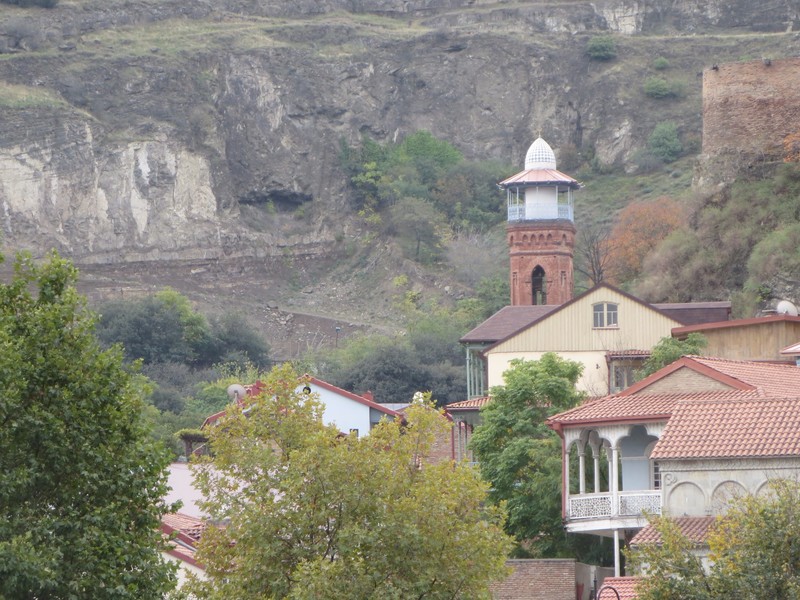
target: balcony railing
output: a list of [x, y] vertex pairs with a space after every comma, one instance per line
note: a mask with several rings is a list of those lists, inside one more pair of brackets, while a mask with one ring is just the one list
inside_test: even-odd
[[619, 517], [638, 517], [646, 513], [651, 515], [656, 514], [661, 514], [661, 492], [657, 490], [621, 492], [615, 495], [609, 492], [588, 494], [570, 495], [568, 499], [568, 519], [572, 520], [581, 519], [593, 519]]
[[[532, 214], [533, 220], [542, 219], [565, 219], [573, 222], [573, 206], [568, 204], [559, 204], [555, 206], [548, 205], [544, 206], [535, 206]], [[527, 219], [526, 212], [526, 206], [523, 204], [508, 204], [508, 221], [523, 221]]]

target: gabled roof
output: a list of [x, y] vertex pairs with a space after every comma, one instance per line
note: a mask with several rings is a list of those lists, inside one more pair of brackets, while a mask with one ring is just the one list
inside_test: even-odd
[[760, 398], [681, 402], [677, 404], [660, 439], [656, 444], [651, 454], [651, 459], [780, 457], [800, 455], [800, 396], [786, 398]]
[[748, 361], [692, 356], [684, 357], [737, 380], [746, 385], [761, 389], [768, 396], [774, 397], [800, 395], [800, 369], [795, 364], [754, 361]]
[[[671, 519], [678, 527], [683, 536], [691, 543], [695, 545], [702, 545], [706, 544], [709, 531], [716, 521], [716, 517], [710, 516], [701, 516], [697, 517], [683, 516], [671, 517]], [[644, 528], [637, 532], [630, 542], [630, 546], [644, 545], [649, 544], [661, 544], [661, 536], [656, 527], [649, 523]]]
[[[685, 356], [617, 394], [587, 401], [580, 406], [553, 416], [546, 422], [557, 431], [567, 427], [596, 423], [659, 421], [668, 419], [679, 402], [694, 402], [717, 401], [769, 397], [788, 397], [800, 394], [800, 368], [791, 364], [733, 360], [694, 356]], [[659, 392], [648, 392], [648, 388], [682, 369], [689, 369], [708, 378], [710, 384], [707, 390], [694, 389], [690, 392], [684, 391], [677, 384], [674, 391], [665, 392], [662, 385]], [[720, 390], [718, 386], [712, 386], [712, 382], [725, 385], [729, 388]]]
[[730, 301], [718, 302], [674, 303], [650, 304], [607, 283], [602, 282], [562, 305], [540, 305], [506, 306], [474, 328], [460, 339], [460, 343], [484, 343], [493, 345], [504, 341], [556, 313], [567, 308], [597, 290], [603, 288], [611, 290], [674, 321], [687, 325], [723, 320], [729, 318], [731, 305]]
[[512, 337], [520, 334], [542, 321], [546, 320], [563, 311], [567, 310], [573, 305], [580, 302], [586, 297], [601, 289], [608, 289], [628, 299], [637, 304], [662, 315], [673, 321], [678, 322], [674, 317], [660, 310], [636, 297], [604, 282], [595, 286], [583, 293], [567, 302], [556, 307], [537, 319], [529, 322], [511, 331], [506, 336], [499, 338], [487, 348], [483, 351], [486, 352], [501, 344]]
[[696, 356], [685, 356], [622, 391], [620, 395], [633, 395], [642, 393], [653, 384], [664, 379], [673, 373], [683, 368], [690, 369], [711, 379], [735, 389], [745, 390], [750, 389], [761, 389], [765, 395], [774, 397], [792, 395], [800, 390], [800, 368], [792, 364], [761, 361], [748, 361]]
[[[362, 404], [394, 418], [399, 416], [398, 412], [389, 408], [366, 397], [345, 390], [315, 377], [305, 376], [304, 380], [309, 384], [316, 386], [358, 403]], [[257, 381], [253, 384], [244, 386], [247, 396], [252, 397], [258, 396], [264, 390], [264, 385], [261, 381]], [[206, 418], [202, 427], [213, 424], [227, 412], [223, 410]]]
[[559, 308], [559, 305], [526, 305], [524, 306], [508, 306], [504, 307], [463, 336], [459, 341], [463, 343], [493, 343], [519, 331], [523, 328], [543, 318], [551, 312]]
[[[597, 596], [597, 600], [634, 600], [637, 598], [636, 591], [636, 587], [641, 579], [640, 577], [634, 577], [628, 576], [626, 577], [607, 577], [600, 586], [599, 594]], [[616, 594], [609, 588], [616, 590]], [[604, 590], [604, 586], [610, 586]]]

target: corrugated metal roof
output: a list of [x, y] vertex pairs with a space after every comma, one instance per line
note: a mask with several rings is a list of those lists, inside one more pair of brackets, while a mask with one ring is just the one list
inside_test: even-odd
[[526, 305], [524, 306], [507, 306], [503, 308], [463, 336], [460, 340], [461, 343], [493, 343], [509, 336], [544, 317], [560, 307], [557, 305]]

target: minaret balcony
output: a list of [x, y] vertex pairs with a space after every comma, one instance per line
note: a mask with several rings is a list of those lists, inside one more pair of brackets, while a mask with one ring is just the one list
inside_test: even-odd
[[511, 222], [531, 220], [549, 220], [560, 219], [574, 221], [573, 214], [573, 206], [569, 204], [561, 204], [545, 207], [537, 206], [527, 211], [525, 204], [508, 204], [508, 221]]

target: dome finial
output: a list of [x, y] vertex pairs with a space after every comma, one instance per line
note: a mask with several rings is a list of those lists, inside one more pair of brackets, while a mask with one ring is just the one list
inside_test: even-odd
[[556, 169], [556, 160], [555, 155], [551, 147], [539, 136], [531, 145], [526, 153], [525, 166], [525, 170], [538, 169]]

